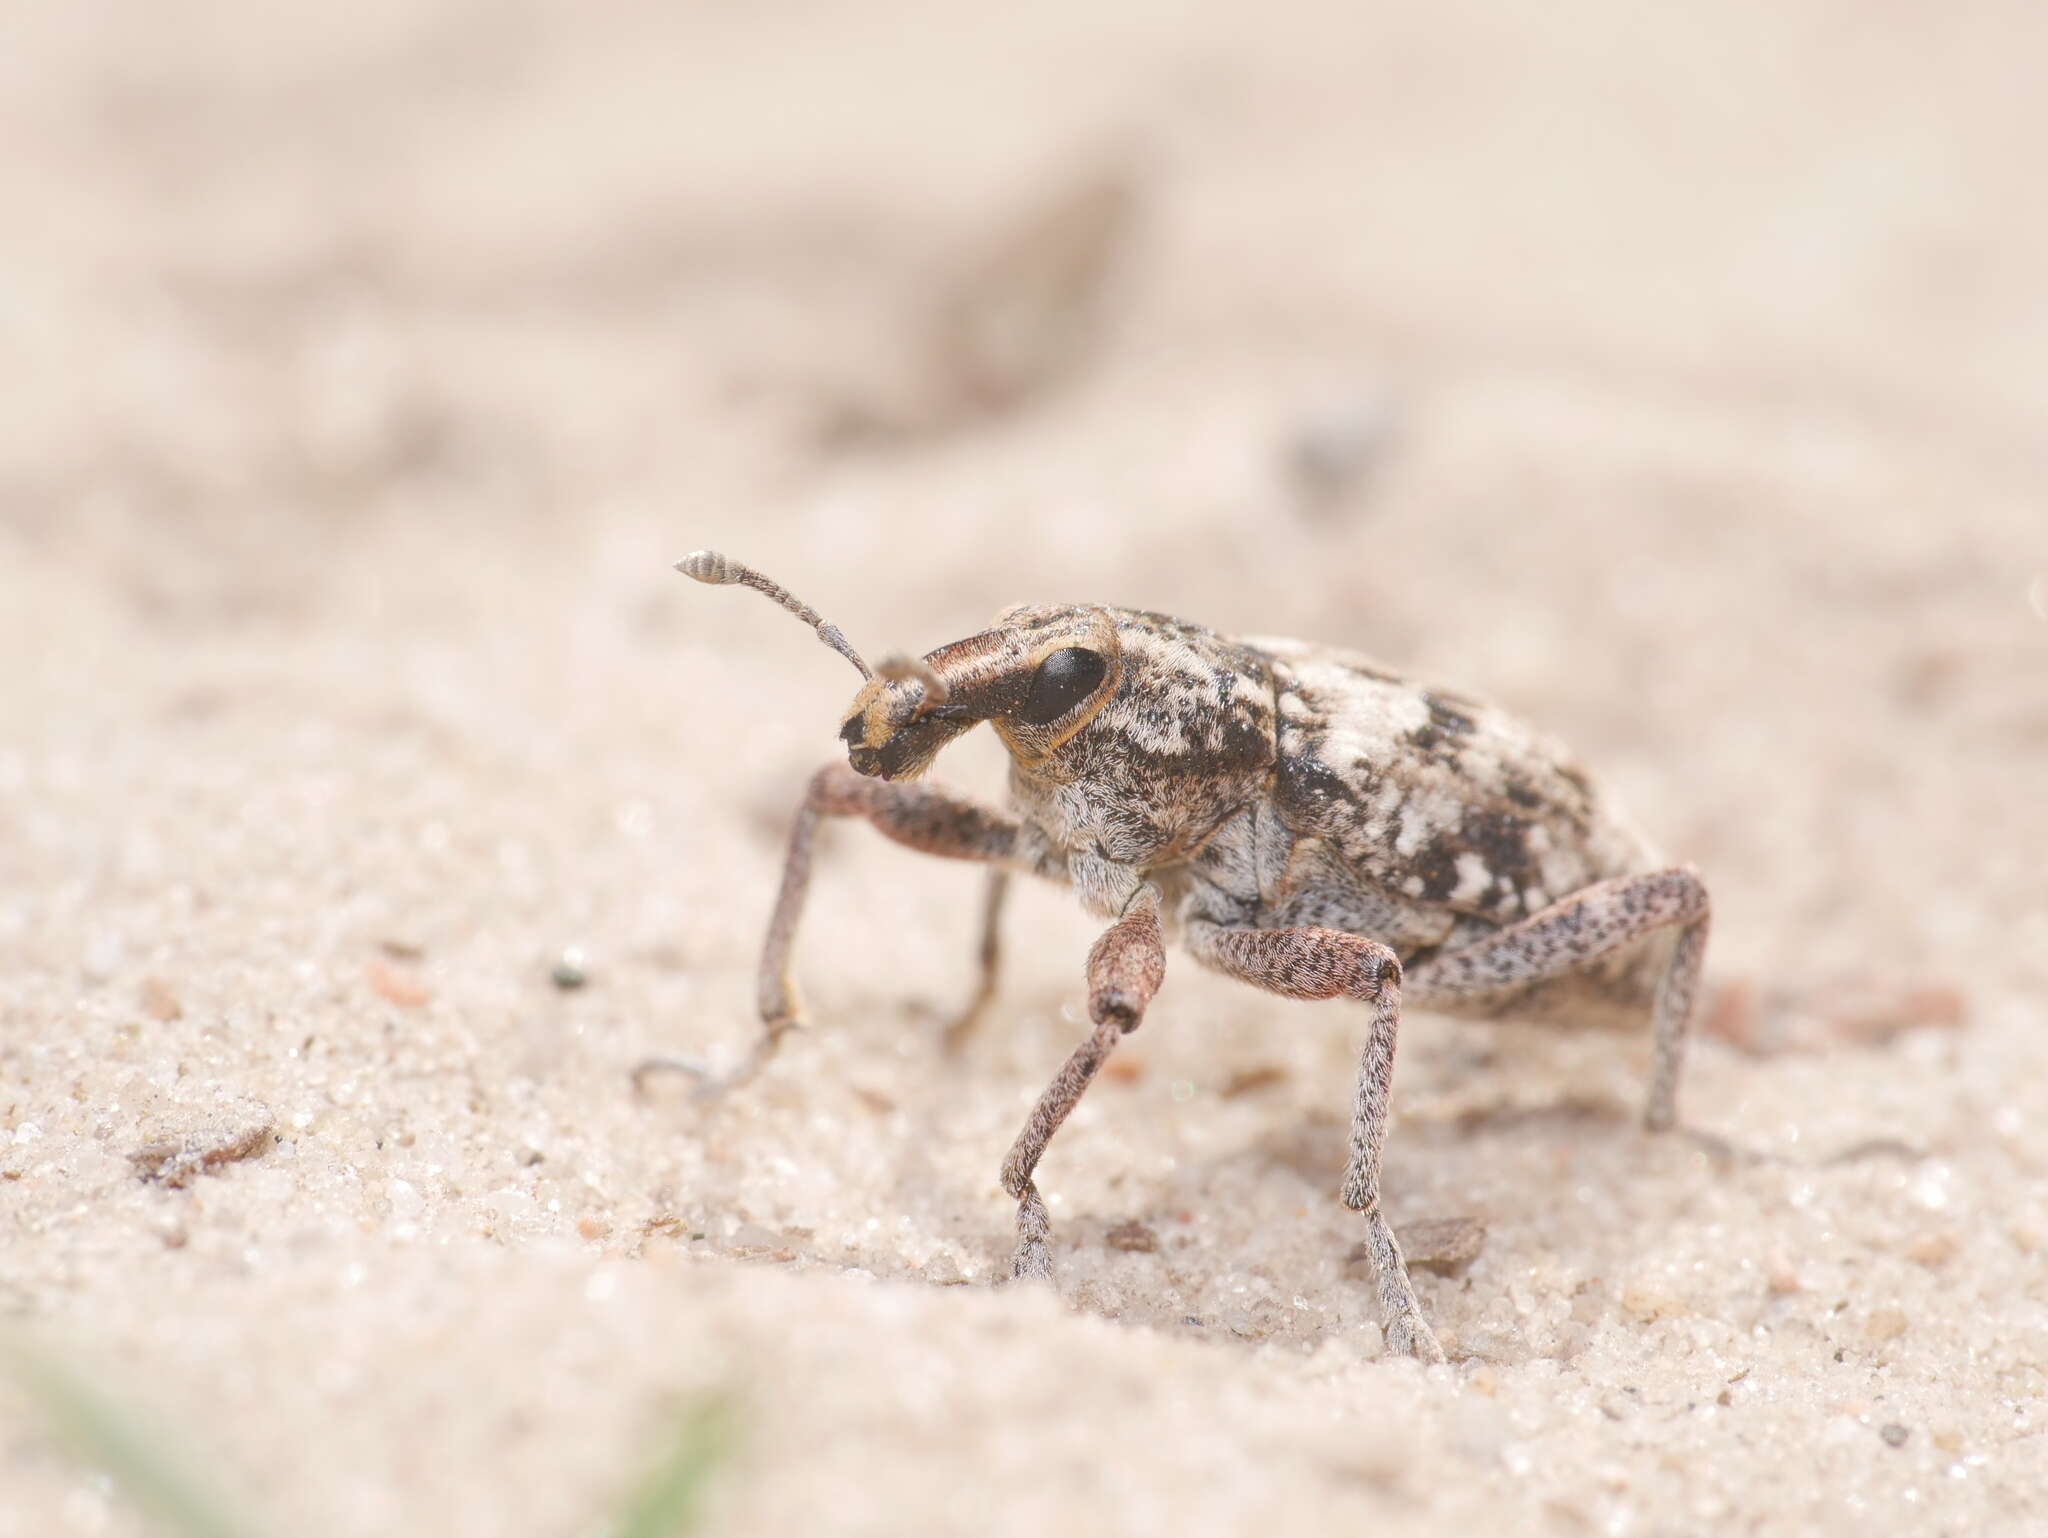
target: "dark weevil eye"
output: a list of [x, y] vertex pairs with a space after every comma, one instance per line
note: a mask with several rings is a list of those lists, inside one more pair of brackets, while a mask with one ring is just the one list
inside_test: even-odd
[[1055, 652], [1044, 659], [1035, 672], [1029, 694], [1014, 714], [1021, 723], [1036, 726], [1048, 725], [1091, 695], [1106, 674], [1106, 661], [1102, 654], [1087, 648], [1069, 647]]
[[861, 715], [856, 715], [845, 722], [839, 734], [840, 739], [850, 746], [860, 746], [864, 740], [864, 723]]

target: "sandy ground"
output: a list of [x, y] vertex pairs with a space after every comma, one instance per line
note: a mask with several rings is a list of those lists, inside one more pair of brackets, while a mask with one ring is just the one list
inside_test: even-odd
[[[1780, 0], [1651, 15], [1626, 5], [1087, 8], [398, 4], [284, 6], [11, 6], [0, 99], [0, 1312], [160, 1423], [257, 1530], [314, 1537], [589, 1533], [682, 1404], [729, 1393], [742, 1431], [707, 1517], [716, 1533], [2048, 1533], [2048, 876], [2048, 296], [2039, 7], [1882, 8]], [[1348, 644], [1501, 700], [1575, 743], [1667, 849], [1708, 874], [1723, 1035], [1695, 1052], [1684, 1113], [1753, 1156], [1734, 1163], [1635, 1131], [1642, 1043], [1411, 1019], [1385, 1182], [1396, 1225], [1470, 1216], [1489, 1232], [1465, 1274], [1417, 1278], [1452, 1365], [1386, 1361], [1337, 1186], [1357, 1019], [1255, 996], [1175, 962], [1153, 1016], [1047, 1158], [1060, 1294], [996, 1287], [1012, 1220], [994, 1175], [1027, 1105], [1076, 1039], [1088, 923], [1049, 891], [1021, 897], [998, 1009], [957, 1062], [937, 1050], [938, 1021], [967, 985], [976, 878], [842, 828], [828, 842], [800, 966], [818, 1026], [720, 1113], [627, 1082], [648, 1053], [739, 1054], [787, 814], [856, 680], [767, 604], [686, 584], [666, 564], [697, 544], [727, 545], [816, 601], [869, 652], [940, 645], [1017, 599], [1097, 598]], [[1020, 407], [974, 416], [933, 354], [931, 296], [991, 282], [1030, 338], [1061, 318], [1004, 267], [1005, 229], [1103, 173], [1137, 189], [1077, 344]], [[142, 1533], [122, 1499], [0, 1390], [0, 1534]], [[1000, 755], [971, 739], [940, 776], [992, 793]], [[574, 948], [588, 985], [550, 982]]]

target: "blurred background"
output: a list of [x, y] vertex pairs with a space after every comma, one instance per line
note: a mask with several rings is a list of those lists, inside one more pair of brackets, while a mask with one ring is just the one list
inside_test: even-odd
[[[202, 1381], [255, 1438], [267, 1394], [246, 1304], [280, 1245], [319, 1290], [421, 1233], [632, 1258], [664, 1212], [690, 1233], [824, 1232], [798, 1264], [983, 1280], [1009, 1215], [986, 1189], [1017, 1106], [1064, 1051], [1087, 925], [1049, 896], [1028, 899], [986, 1124], [931, 1130], [968, 1091], [918, 1088], [936, 1001], [965, 985], [969, 879], [838, 838], [807, 941], [817, 1011], [865, 1024], [818, 1050], [896, 1109], [828, 1157], [793, 1086], [723, 1145], [623, 1100], [623, 1070], [648, 1051], [739, 1051], [783, 827], [857, 680], [766, 603], [685, 584], [668, 563], [707, 544], [764, 567], [873, 653], [940, 646], [1014, 601], [1101, 600], [1349, 646], [1504, 703], [1573, 743], [1669, 852], [1702, 864], [1717, 895], [1713, 1036], [1695, 1078], [1702, 1116], [1752, 1142], [1796, 1141], [1817, 1106], [1974, 1151], [1984, 1193], [2048, 1167], [2039, 1127], [2048, 848], [2048, 207], [2039, 195], [2048, 14], [2034, 4], [1240, 4], [1075, 7], [368, 0], [6, 5], [0, 100], [0, 1062], [14, 1306], [150, 1360], [150, 1298], [174, 1292], [216, 1325], [154, 1359], [168, 1382]], [[130, 1143], [276, 1125], [281, 1146], [196, 1207], [134, 1181]], [[1158, 1086], [1248, 1071], [1271, 1018], [1181, 971], [1208, 1035], [1156, 1047]], [[364, 1477], [320, 1487], [321, 1531], [383, 1531], [419, 1492], [399, 1441], [362, 1430]], [[1457, 1121], [1486, 1037], [1458, 1028], [1405, 1059], [1415, 1124]], [[1523, 1204], [1447, 1141], [1397, 1173], [1447, 1211]], [[318, 1378], [328, 1412], [413, 1391], [365, 1312], [359, 1377]], [[1530, 1075], [1633, 1092], [1635, 1059], [1536, 1045]], [[33, 1450], [37, 1498], [82, 1532], [115, 1520]], [[1344, 1045], [1288, 1039], [1302, 1099], [1342, 1087]], [[1517, 1328], [1442, 1295], [1447, 1331], [1512, 1359]], [[441, 1530], [526, 1531], [553, 1510], [455, 1503]], [[1000, 755], [967, 741], [939, 774], [994, 794]], [[291, 1379], [306, 1327], [284, 1308], [264, 1349]], [[858, 1214], [910, 1205], [925, 1227], [868, 1239]], [[447, 1349], [449, 1382], [495, 1358], [482, 1337]], [[509, 1446], [481, 1432], [447, 1456], [480, 1467]], [[1147, 1159], [1210, 1134], [1164, 1121]], [[905, 1172], [906, 1117], [934, 1144]]]
[[[319, 634], [394, 666], [429, 632], [460, 654], [531, 646], [557, 662], [623, 635], [673, 660], [661, 693], [626, 696], [589, 655], [574, 690], [656, 721], [675, 717], [712, 671], [759, 692], [760, 708], [727, 746], [765, 767], [815, 743], [850, 682], [764, 606], [680, 590], [666, 562], [698, 544], [729, 545], [816, 602], [868, 651], [942, 644], [1011, 601], [1083, 598], [1162, 608], [1241, 633], [1297, 633], [1365, 649], [1524, 708], [1594, 754], [1639, 755], [1669, 838], [1812, 881], [1812, 839], [1894, 836], [1882, 799], [1921, 768], [1985, 776], [2041, 745], [2048, 230], [2033, 195], [2043, 21], [2024, 3], [1937, 10], [1804, 3], [1651, 14], [1626, 6], [1120, 6], [1112, 20], [974, 7], [356, 4], [336, 9], [201, 0], [176, 7], [18, 6], [0, 84], [9, 236], [0, 259], [0, 522], [16, 679], [34, 705], [76, 710], [136, 651], [276, 645]], [[1927, 856], [1960, 877], [2004, 856], [1950, 838]], [[1881, 914], [1895, 941], [1939, 922], [1912, 896]], [[1859, 733], [1839, 776], [1789, 772]], [[1948, 751], [1901, 753], [1898, 734], [1934, 728]]]

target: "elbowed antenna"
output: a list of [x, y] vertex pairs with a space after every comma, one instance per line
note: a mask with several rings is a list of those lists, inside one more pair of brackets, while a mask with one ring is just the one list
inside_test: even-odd
[[889, 681], [916, 681], [923, 685], [923, 694], [916, 706], [914, 720], [946, 704], [951, 696], [949, 686], [926, 659], [899, 654], [885, 656], [877, 668], [877, 676]]
[[699, 549], [675, 564], [675, 569], [700, 582], [712, 585], [742, 584], [759, 591], [812, 627], [822, 641], [848, 659], [866, 680], [873, 678], [873, 672], [852, 647], [838, 627], [827, 623], [818, 613], [781, 586], [745, 564], [735, 561], [716, 551]]

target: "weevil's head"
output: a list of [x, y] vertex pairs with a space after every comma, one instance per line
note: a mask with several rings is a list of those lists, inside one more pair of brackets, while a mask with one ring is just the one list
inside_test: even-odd
[[1108, 756], [1140, 761], [1154, 798], [1181, 804], [1191, 822], [1209, 814], [1213, 797], [1243, 799], [1245, 782], [1263, 773], [1273, 758], [1274, 722], [1270, 669], [1255, 651], [1165, 615], [1096, 606], [1024, 605], [1001, 612], [990, 629], [916, 658], [892, 657], [871, 670], [836, 628], [755, 570], [702, 550], [677, 565], [698, 581], [750, 585], [795, 613], [860, 670], [865, 680], [838, 732], [856, 772], [890, 781], [919, 777], [946, 745], [984, 721], [992, 725], [1016, 765], [1028, 775], [1065, 784], [1088, 774]]
[[916, 658], [891, 657], [872, 670], [837, 629], [783, 588], [755, 570], [714, 551], [700, 550], [676, 563], [676, 568], [701, 583], [753, 587], [812, 626], [822, 641], [845, 656], [867, 679], [840, 729], [852, 766], [860, 773], [889, 780], [913, 778], [925, 771], [943, 746], [981, 722], [992, 721], [1015, 759], [1026, 764], [1042, 760], [1087, 724], [1117, 690], [1123, 665], [1117, 625], [1109, 610], [1092, 607], [1022, 607], [1005, 611], [990, 630]]
[[1123, 670], [1123, 651], [1111, 612], [1099, 607], [1031, 607], [1006, 610], [993, 628], [914, 659], [888, 659], [855, 698], [839, 732], [855, 771], [893, 781], [921, 775], [944, 746], [983, 721], [992, 723], [1014, 760], [1027, 765], [1043, 760], [1087, 725], [1117, 691]]

